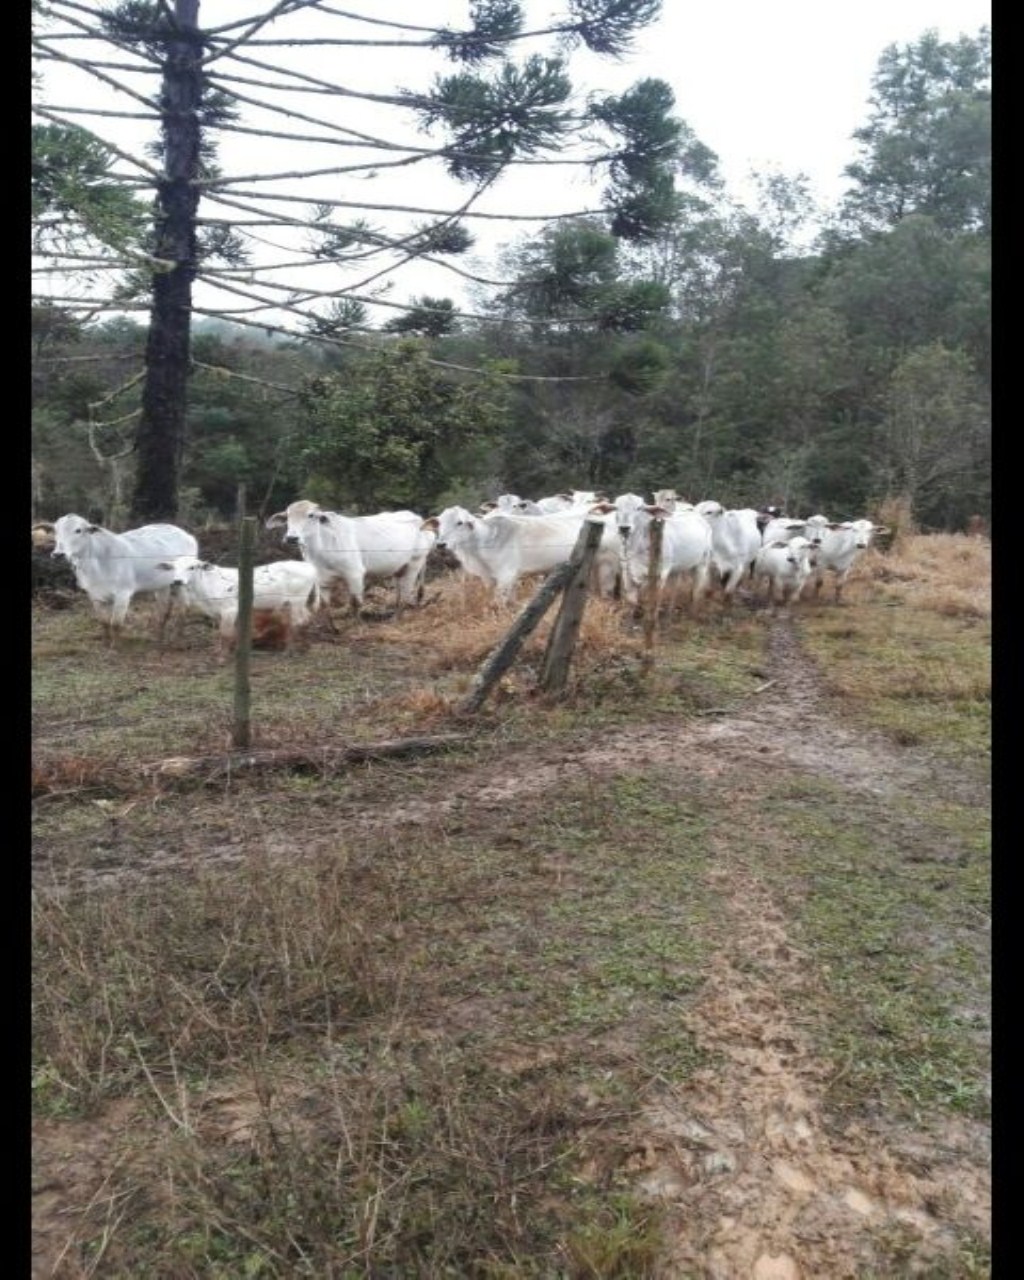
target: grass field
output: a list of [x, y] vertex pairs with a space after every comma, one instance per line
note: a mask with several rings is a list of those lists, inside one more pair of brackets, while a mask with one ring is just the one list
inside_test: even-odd
[[472, 722], [452, 714], [479, 663], [510, 623], [471, 586], [439, 578], [418, 616], [314, 627], [302, 652], [253, 654], [254, 746], [302, 750], [453, 731], [464, 739], [446, 752], [407, 761], [184, 777], [146, 769], [164, 759], [223, 754], [231, 738], [232, 680], [201, 620], [188, 620], [161, 650], [138, 612], [122, 649], [109, 653], [82, 603], [34, 611], [34, 1263], [35, 1277], [368, 1277], [605, 1278], [989, 1276], [989, 544], [976, 538], [908, 537], [897, 553], [869, 553], [852, 574], [841, 607], [826, 600], [774, 614], [748, 601], [661, 620], [654, 670], [641, 673], [641, 632], [612, 605], [592, 601], [567, 697], [544, 701], [534, 688], [544, 629]]

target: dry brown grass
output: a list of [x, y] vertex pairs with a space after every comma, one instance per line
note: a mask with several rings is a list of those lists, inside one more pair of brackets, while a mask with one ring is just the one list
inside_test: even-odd
[[65, 755], [53, 755], [38, 757], [33, 760], [31, 770], [31, 793], [33, 800], [49, 794], [61, 795], [79, 792], [94, 792], [115, 795], [130, 792], [133, 788], [132, 777], [128, 771], [114, 763], [88, 754], [73, 753]]
[[962, 534], [907, 535], [900, 547], [885, 557], [876, 552], [867, 554], [851, 574], [851, 582], [858, 577], [880, 585], [884, 596], [916, 608], [925, 609], [945, 616], [985, 619], [991, 617], [991, 546], [987, 541]]
[[[479, 580], [454, 577], [435, 583], [435, 592], [428, 607], [390, 623], [375, 623], [359, 632], [361, 638], [385, 644], [417, 645], [422, 649], [424, 674], [431, 675], [452, 671], [474, 671], [498, 644], [539, 587], [539, 579], [531, 579], [521, 584], [511, 607], [495, 606], [488, 589]], [[575, 652], [581, 664], [598, 655], [605, 661], [612, 654], [638, 653], [639, 642], [626, 631], [627, 612], [620, 603], [591, 597], [587, 603]], [[541, 657], [557, 613], [557, 604], [552, 606], [521, 651], [527, 659]]]

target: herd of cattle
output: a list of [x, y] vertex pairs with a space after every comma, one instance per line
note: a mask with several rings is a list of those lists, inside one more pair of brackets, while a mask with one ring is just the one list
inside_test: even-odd
[[[713, 500], [690, 505], [671, 490], [658, 490], [651, 501], [633, 493], [611, 499], [591, 491], [573, 491], [532, 502], [507, 493], [474, 513], [455, 505], [428, 519], [408, 510], [352, 518], [299, 500], [265, 522], [268, 529], [283, 529], [283, 541], [303, 557], [260, 566], [254, 570], [254, 632], [303, 626], [328, 599], [335, 584], [344, 583], [353, 611], [360, 611], [368, 581], [390, 581], [397, 587], [397, 611], [421, 602], [428, 555], [435, 546], [448, 549], [466, 574], [483, 579], [498, 604], [507, 604], [523, 575], [547, 572], [570, 557], [585, 519], [603, 525], [595, 558], [594, 581], [597, 592], [635, 605], [649, 574], [652, 521], [662, 521], [660, 587], [689, 578], [693, 610], [715, 589], [730, 603], [739, 584], [748, 578], [773, 601], [783, 603], [820, 591], [827, 571], [834, 575], [836, 601], [855, 559], [883, 529], [866, 519], [838, 523], [820, 515], [792, 519], [774, 508], [729, 510]], [[173, 524], [152, 524], [118, 534], [74, 514], [33, 525], [33, 543], [70, 563], [79, 587], [87, 593], [110, 643], [115, 643], [135, 595], [154, 594], [160, 603], [160, 634], [176, 601], [217, 621], [220, 646], [227, 651], [235, 642], [239, 592], [238, 571], [201, 560], [196, 537]]]

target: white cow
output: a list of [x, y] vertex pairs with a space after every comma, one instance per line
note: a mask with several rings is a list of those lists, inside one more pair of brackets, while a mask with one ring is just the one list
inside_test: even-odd
[[[215, 565], [192, 556], [176, 557], [165, 566], [173, 571], [172, 587], [188, 607], [215, 619], [218, 623], [220, 645], [225, 651], [235, 644], [239, 596], [239, 569]], [[253, 611], [277, 613], [287, 611], [291, 623], [300, 627], [306, 624], [321, 603], [321, 593], [316, 567], [304, 561], [286, 560], [255, 567], [253, 571]]]
[[805, 527], [805, 534], [815, 547], [820, 547], [826, 535], [831, 530], [838, 527], [837, 524], [822, 514], [815, 514], [807, 519], [804, 523]]
[[593, 491], [569, 491], [539, 499], [536, 504], [543, 514], [554, 514], [593, 506], [599, 499], [599, 495]]
[[676, 490], [670, 488], [653, 491], [653, 505], [661, 507], [670, 513], [686, 510], [694, 510], [694, 505], [679, 496]]
[[[586, 514], [583, 510], [548, 515], [524, 516], [493, 513], [486, 518], [478, 517], [461, 507], [450, 507], [424, 523], [437, 532], [438, 546], [449, 548], [467, 572], [482, 579], [492, 589], [498, 603], [507, 604], [520, 577], [527, 574], [547, 572], [570, 558]], [[619, 537], [615, 525], [603, 517], [593, 516], [605, 525], [596, 560], [596, 571], [601, 592], [612, 594], [620, 563]]]
[[799, 598], [813, 570], [815, 563], [816, 550], [806, 537], [799, 535], [765, 544], [758, 553], [755, 563], [754, 578], [758, 587], [767, 587], [768, 601], [784, 605]]
[[135, 594], [154, 593], [161, 608], [158, 633], [161, 638], [173, 604], [170, 590], [172, 571], [160, 566], [169, 559], [181, 555], [197, 555], [198, 541], [190, 534], [173, 524], [159, 523], [144, 526], [117, 534], [74, 514], [68, 514], [55, 521], [53, 558], [67, 558], [73, 568], [78, 586], [87, 593], [109, 643], [114, 646], [123, 627], [129, 606]]
[[598, 509], [604, 512], [610, 509], [616, 512], [616, 525], [623, 539], [627, 538], [630, 531], [633, 527], [636, 513], [641, 510], [647, 505], [643, 497], [634, 493], [627, 493], [615, 497], [613, 504], [600, 504]]
[[805, 537], [806, 521], [783, 516], [770, 517], [761, 532], [762, 546], [768, 546], [777, 541], [787, 542], [799, 537]]
[[814, 574], [814, 595], [819, 596], [827, 570], [835, 574], [835, 601], [840, 602], [843, 585], [855, 561], [870, 546], [873, 535], [889, 533], [888, 527], [874, 525], [868, 518], [830, 525], [828, 531], [823, 533], [816, 551], [817, 564]]
[[481, 504], [480, 511], [482, 515], [490, 515], [496, 511], [505, 514], [536, 515], [544, 513], [538, 503], [520, 497], [514, 494], [502, 494], [493, 502], [486, 502]]
[[650, 556], [650, 530], [652, 521], [657, 515], [663, 518], [662, 549], [658, 589], [663, 589], [669, 579], [677, 581], [684, 575], [690, 574], [692, 582], [692, 607], [696, 611], [708, 589], [710, 568], [712, 560], [712, 534], [708, 522], [695, 512], [687, 510], [671, 513], [660, 507], [647, 505], [635, 512], [633, 525], [625, 544], [623, 581], [625, 598], [634, 605], [639, 601], [639, 593], [648, 580]]
[[420, 603], [427, 558], [434, 544], [434, 535], [424, 529], [422, 516], [406, 510], [359, 517], [349, 517], [322, 509], [318, 504], [303, 500], [291, 504], [285, 511], [273, 515], [265, 522], [268, 529], [285, 527], [284, 543], [299, 546], [304, 559], [316, 567], [321, 587], [326, 589], [335, 581], [343, 581], [349, 592], [352, 611], [357, 614], [362, 606], [367, 579], [392, 579], [397, 587], [397, 610]]
[[758, 552], [762, 544], [761, 534], [757, 524], [757, 512], [753, 509], [726, 510], [717, 501], [707, 500], [697, 504], [695, 511], [707, 520], [712, 532], [712, 559], [721, 581], [726, 603], [731, 603], [735, 591], [739, 584], [752, 570]]

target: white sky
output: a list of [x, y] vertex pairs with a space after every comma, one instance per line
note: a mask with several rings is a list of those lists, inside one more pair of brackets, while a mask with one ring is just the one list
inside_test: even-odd
[[[886, 45], [912, 43], [932, 27], [946, 40], [972, 35], [991, 21], [989, 0], [860, 0], [850, 5], [818, 0], [724, 0], [714, 5], [665, 0], [663, 16], [637, 39], [633, 53], [619, 63], [578, 51], [569, 64], [574, 84], [584, 91], [621, 92], [638, 78], [659, 77], [673, 86], [677, 113], [718, 157], [722, 175], [732, 195], [749, 199], [751, 169], [806, 175], [820, 207], [833, 207], [847, 186], [841, 171], [857, 154], [850, 134], [867, 119], [872, 74]], [[302, 47], [245, 50], [246, 55], [280, 63], [353, 89], [391, 93], [396, 87], [427, 88], [434, 74], [450, 74], [460, 68], [429, 51]], [[452, 209], [466, 192], [432, 166], [433, 174], [423, 165], [377, 176], [277, 181], [261, 189], [313, 199], [321, 196]], [[597, 206], [600, 186], [588, 186], [582, 169], [516, 167], [475, 208], [505, 212], [552, 213]], [[226, 175], [280, 172], [366, 159], [371, 153], [225, 134], [218, 150], [221, 169]], [[288, 94], [293, 109], [392, 139], [428, 143], [394, 108], [316, 94]], [[344, 7], [376, 17], [424, 25], [463, 25], [469, 6], [455, 0], [347, 0]], [[40, 102], [122, 110], [132, 102], [75, 68], [46, 69]], [[265, 36], [393, 36], [386, 28], [344, 24], [310, 10], [281, 19], [259, 33]], [[458, 276], [418, 263], [397, 271], [390, 297], [395, 302], [423, 292], [465, 299]], [[467, 223], [478, 238], [473, 264], [485, 274], [495, 274], [491, 255], [498, 244], [535, 229], [540, 223]], [[154, 126], [107, 118], [68, 116], [138, 155]], [[261, 0], [200, 0], [200, 25], [207, 28], [265, 11]], [[312, 127], [253, 113], [241, 122], [297, 132], [319, 132]], [[543, 26], [560, 12], [556, 0], [526, 5], [531, 26]], [[289, 252], [267, 248], [265, 261], [295, 257], [293, 232], [266, 236]], [[427, 218], [375, 213], [368, 215], [374, 225], [396, 230]], [[77, 56], [119, 57], [77, 41], [55, 45]], [[155, 96], [156, 78], [110, 73]], [[352, 286], [354, 276], [326, 278], [320, 268], [316, 287]], [[309, 284], [318, 271], [280, 274], [277, 280]], [[221, 62], [222, 70], [257, 77], [267, 73]], [[283, 213], [301, 217], [309, 205], [280, 203]], [[519, 45], [522, 53], [551, 50], [550, 41]], [[239, 84], [238, 91], [258, 97], [259, 89]], [[233, 216], [204, 203], [203, 213]], [[339, 210], [339, 221], [359, 215]], [[196, 300], [211, 299], [199, 286]], [[396, 312], [373, 312], [378, 321]]]

